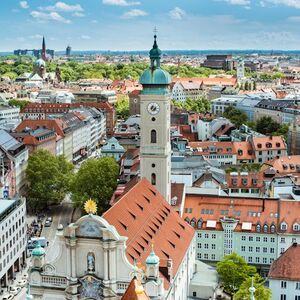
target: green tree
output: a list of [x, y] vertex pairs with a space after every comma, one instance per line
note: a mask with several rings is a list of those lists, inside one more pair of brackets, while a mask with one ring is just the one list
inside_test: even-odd
[[[271, 290], [267, 288], [265, 286], [264, 287], [265, 281], [259, 274], [255, 274], [253, 277], [253, 287], [254, 286], [256, 290], [254, 294], [255, 299], [264, 300], [271, 300]], [[250, 294], [249, 289], [252, 285], [252, 278], [250, 277], [249, 277], [242, 283], [238, 291], [234, 296], [233, 299], [235, 300], [239, 300], [250, 299]]]
[[217, 271], [220, 277], [220, 279], [224, 286], [225, 291], [230, 292], [228, 293], [233, 294], [238, 291], [243, 282], [250, 276], [256, 274], [256, 268], [253, 266], [249, 266], [244, 259], [237, 254], [233, 253], [225, 256], [221, 261], [217, 263]]
[[247, 81], [246, 80], [244, 88], [246, 91], [249, 90], [249, 82]]
[[13, 99], [11, 100], [9, 100], [9, 104], [10, 106], [19, 107], [20, 109], [21, 110], [26, 107], [29, 102], [30, 104], [30, 101], [23, 100]]
[[129, 99], [127, 95], [125, 96], [124, 96], [120, 99], [118, 101], [115, 106], [116, 112], [119, 117], [123, 119], [127, 118], [129, 115]]
[[232, 106], [228, 106], [224, 111], [223, 116], [228, 119], [238, 128], [243, 124], [245, 124], [246, 123], [248, 119], [246, 114], [242, 111]]
[[275, 132], [280, 129], [280, 124], [275, 121], [270, 117], [268, 116], [264, 116], [256, 121], [256, 131], [258, 131], [260, 133], [267, 135], [274, 135]]
[[27, 188], [26, 190], [27, 204], [30, 209], [37, 211], [42, 210], [53, 204], [59, 204], [64, 198], [66, 194], [70, 189], [70, 182], [72, 175], [73, 165], [65, 160], [64, 156], [57, 157], [45, 150], [36, 150], [29, 158], [28, 165], [26, 170]]
[[256, 90], [257, 89], [257, 85], [255, 80], [253, 83], [253, 90]]
[[109, 206], [109, 202], [115, 189], [117, 185], [117, 181], [119, 172], [119, 166], [113, 158], [109, 157], [103, 157], [99, 159], [90, 159], [85, 162], [80, 168], [78, 172], [74, 177], [72, 184], [72, 199], [75, 206], [78, 207], [83, 208], [84, 202], [90, 198], [96, 201], [98, 209], [98, 214], [101, 215]]

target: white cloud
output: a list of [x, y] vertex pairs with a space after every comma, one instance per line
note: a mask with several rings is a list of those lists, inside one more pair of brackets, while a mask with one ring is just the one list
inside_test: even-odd
[[30, 39], [42, 39], [43, 37], [43, 36], [39, 34], [37, 34], [29, 36]]
[[99, 22], [96, 20], [92, 20], [91, 23], [93, 24], [97, 24]]
[[249, 6], [251, 4], [251, 0], [223, 0], [227, 3], [231, 5], [236, 5], [245, 6]]
[[68, 12], [83, 12], [84, 10], [81, 6], [80, 4], [70, 5], [67, 4], [63, 2], [58, 2], [52, 6], [42, 7], [38, 8], [41, 10], [53, 11]]
[[129, 2], [126, 0], [102, 0], [102, 3], [108, 5], [125, 6], [129, 6], [138, 5], [142, 4], [138, 1], [134, 2]]
[[71, 21], [63, 17], [59, 14], [57, 12], [53, 12], [47, 13], [36, 11], [32, 11], [30, 14], [31, 16], [39, 22], [44, 22], [51, 21], [62, 22], [60, 23], [70, 24], [71, 22]]
[[77, 17], [83, 17], [86, 15], [83, 13], [79, 12], [75, 12], [71, 15]]
[[122, 18], [127, 19], [138, 17], [144, 16], [148, 15], [146, 14], [148, 13], [142, 10], [136, 9], [132, 9], [132, 10], [125, 12], [122, 16]]
[[30, 8], [29, 7], [29, 5], [27, 1], [20, 1], [20, 4], [21, 8], [26, 9]]
[[300, 22], [300, 16], [290, 16], [289, 18], [288, 16], [288, 21], [293, 22]]
[[266, 0], [269, 2], [273, 4], [283, 5], [295, 8], [300, 9], [300, 0]]
[[175, 7], [174, 9], [169, 12], [169, 16], [173, 19], [181, 20], [185, 15], [186, 14], [185, 11], [178, 7]]
[[88, 40], [92, 39], [91, 38], [90, 36], [86, 35], [81, 35], [81, 39]]

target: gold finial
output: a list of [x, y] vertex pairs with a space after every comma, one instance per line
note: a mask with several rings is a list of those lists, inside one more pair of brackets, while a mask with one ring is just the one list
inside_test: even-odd
[[97, 206], [95, 201], [91, 199], [90, 199], [85, 202], [84, 207], [85, 211], [89, 214], [96, 214], [97, 210]]
[[136, 295], [140, 295], [144, 293], [144, 290], [142, 285], [140, 284], [136, 287], [135, 291]]

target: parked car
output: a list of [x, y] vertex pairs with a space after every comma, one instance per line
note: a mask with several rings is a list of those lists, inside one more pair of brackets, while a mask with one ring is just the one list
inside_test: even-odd
[[50, 227], [51, 226], [51, 222], [48, 220], [46, 220], [45, 223], [44, 227], [45, 226], [46, 227]]
[[52, 222], [53, 221], [52, 217], [47, 217], [46, 221]]
[[10, 287], [9, 291], [11, 295], [17, 295], [21, 290], [21, 288], [19, 287]]
[[12, 300], [14, 297], [15, 296], [11, 294], [7, 294], [3, 296], [2, 300]]
[[26, 279], [22, 279], [17, 282], [17, 286], [22, 287], [26, 286], [27, 284], [27, 280]]

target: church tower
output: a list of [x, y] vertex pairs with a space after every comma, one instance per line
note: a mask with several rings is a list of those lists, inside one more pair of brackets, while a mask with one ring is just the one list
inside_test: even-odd
[[161, 51], [158, 47], [155, 34], [153, 47], [150, 51], [150, 67], [146, 69], [140, 78], [140, 82], [143, 87], [140, 97], [141, 129], [141, 142], [140, 151], [141, 177], [147, 179], [165, 198], [170, 203], [171, 184], [170, 183], [171, 160], [170, 133], [170, 104], [171, 98], [170, 89], [171, 77], [169, 73], [160, 68]]
[[45, 61], [47, 60], [46, 53], [46, 47], [45, 38], [43, 37], [42, 45], [41, 58], [41, 59]]

